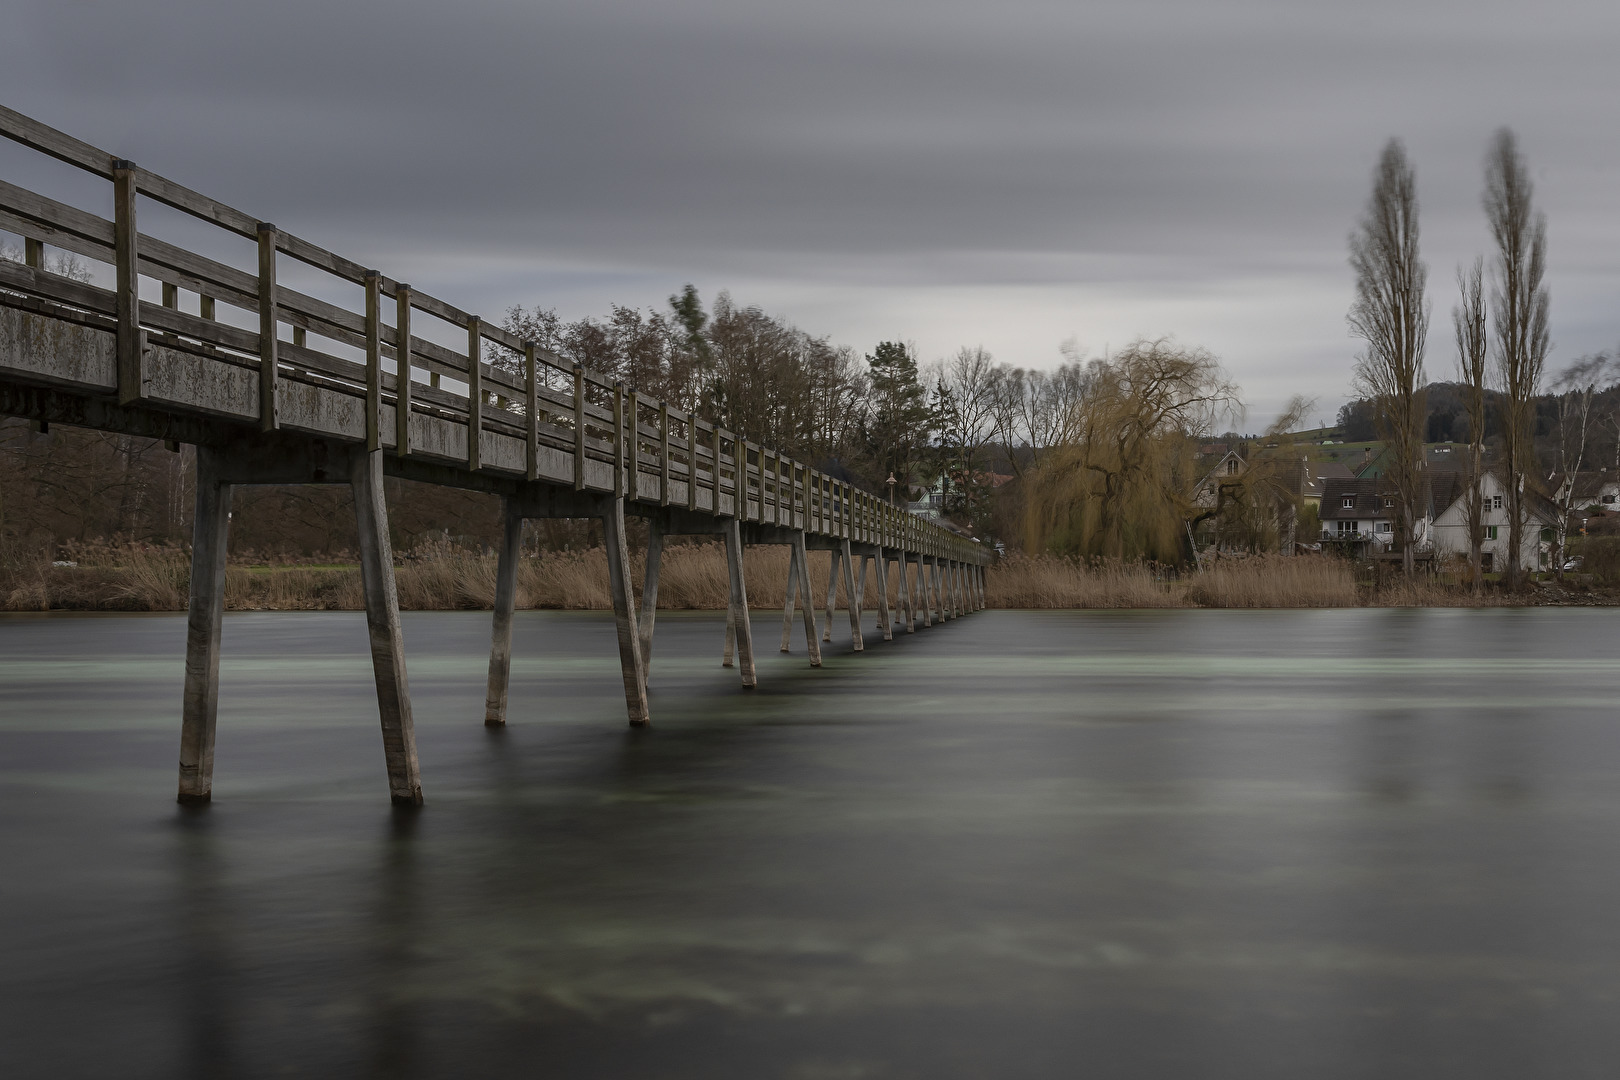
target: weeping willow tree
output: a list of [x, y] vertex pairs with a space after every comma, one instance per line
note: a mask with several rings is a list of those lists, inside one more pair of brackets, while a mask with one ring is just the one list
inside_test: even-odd
[[1237, 391], [1214, 356], [1203, 348], [1179, 346], [1165, 338], [1135, 341], [1109, 359], [1092, 362], [1085, 370], [1082, 391], [1070, 406], [1062, 444], [1051, 448], [1030, 483], [1026, 499], [1026, 549], [1064, 554], [1178, 562], [1185, 556], [1198, 441], [1208, 435], [1217, 420], [1237, 409]]
[[[1239, 476], [1217, 482], [1215, 504], [1191, 521], [1195, 529], [1202, 518], [1212, 521], [1214, 538], [1219, 550], [1258, 552], [1290, 550], [1297, 539], [1307, 456], [1294, 434], [1315, 407], [1315, 400], [1296, 395], [1268, 428], [1251, 453], [1245, 470]], [[1314, 539], [1320, 528], [1314, 521], [1307, 521], [1304, 534]]]

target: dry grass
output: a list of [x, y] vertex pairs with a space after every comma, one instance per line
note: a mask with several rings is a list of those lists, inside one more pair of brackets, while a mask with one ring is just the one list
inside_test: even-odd
[[1203, 572], [1180, 575], [1143, 564], [1087, 563], [1051, 556], [1011, 556], [992, 568], [987, 576], [987, 597], [990, 607], [1009, 608], [1282, 608], [1356, 606], [1358, 602], [1352, 569], [1347, 563], [1328, 559], [1269, 556], [1219, 560]]
[[988, 571], [985, 594], [990, 607], [1023, 609], [1122, 608], [1158, 608], [1187, 606], [1176, 591], [1160, 580], [1154, 569], [1141, 564], [1089, 564], [1053, 556], [1014, 556], [1007, 557]]
[[1213, 608], [1301, 608], [1358, 606], [1358, 596], [1352, 564], [1339, 559], [1307, 556], [1295, 557], [1268, 555], [1235, 560], [1223, 558], [1187, 580], [1185, 594], [1191, 605]]
[[[1293, 608], [1375, 606], [1494, 606], [1561, 601], [1532, 592], [1515, 596], [1492, 589], [1477, 598], [1461, 585], [1425, 580], [1357, 586], [1353, 565], [1333, 558], [1267, 556], [1220, 560], [1201, 573], [1178, 574], [1143, 564], [1089, 564], [1051, 556], [1011, 556], [990, 569], [986, 579], [988, 605], [995, 608]], [[188, 595], [189, 555], [178, 548], [106, 543], [71, 546], [54, 563], [50, 551], [0, 547], [0, 610], [184, 610]], [[232, 566], [227, 570], [226, 605], [229, 610], [361, 610], [364, 602], [356, 566]], [[487, 609], [492, 606], [496, 569], [494, 556], [438, 544], [406, 553], [395, 571], [400, 604], [406, 610]], [[520, 608], [599, 610], [611, 608], [605, 553], [597, 548], [523, 558], [519, 566], [517, 603]], [[725, 607], [728, 593], [726, 560], [721, 545], [676, 543], [665, 548], [660, 579], [660, 608], [716, 611]], [[788, 554], [784, 547], [748, 548], [746, 562], [747, 590], [753, 606], [779, 609], [786, 589]], [[824, 607], [829, 554], [810, 553], [813, 603]], [[876, 607], [876, 575], [869, 575], [863, 605]], [[644, 572], [641, 556], [635, 555], [631, 571], [638, 588]], [[841, 580], [836, 604], [848, 606]], [[891, 603], [898, 589], [890, 582]]]

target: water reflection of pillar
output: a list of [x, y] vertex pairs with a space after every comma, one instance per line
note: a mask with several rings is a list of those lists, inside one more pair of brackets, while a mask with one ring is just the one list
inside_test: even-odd
[[180, 913], [181, 970], [179, 1010], [185, 1064], [176, 1074], [198, 1076], [227, 1076], [236, 1073], [232, 1060], [233, 1026], [232, 970], [221, 865], [207, 805], [182, 805], [178, 813], [177, 874], [179, 897], [174, 909]]
[[417, 930], [416, 908], [418, 887], [414, 845], [419, 813], [412, 807], [394, 807], [377, 874], [376, 903], [373, 919], [374, 969], [366, 981], [371, 1017], [368, 1029], [367, 1075], [394, 1080], [412, 1075], [418, 1054], [411, 1005], [404, 992], [414, 984], [411, 949]]

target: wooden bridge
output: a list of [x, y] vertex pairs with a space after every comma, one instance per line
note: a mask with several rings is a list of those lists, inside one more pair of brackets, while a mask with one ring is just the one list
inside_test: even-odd
[[[745, 688], [757, 681], [742, 561], [745, 544], [785, 544], [791, 551], [784, 629], [800, 604], [811, 665], [820, 666], [819, 641], [830, 636], [836, 585], [844, 584], [855, 650], [863, 649], [861, 604], [869, 567], [875, 572], [883, 639], [982, 608], [985, 548], [772, 450], [594, 374], [451, 305], [1, 106], [0, 135], [110, 182], [110, 219], [0, 180], [0, 229], [25, 238], [25, 263], [0, 260], [0, 415], [96, 429], [196, 445], [197, 474], [179, 781], [180, 801], [208, 801], [211, 792], [230, 494], [236, 484], [349, 483], [355, 495], [366, 611], [392, 800], [417, 805], [422, 796], [383, 488], [384, 475], [499, 494], [504, 505], [485, 724], [505, 723], [512, 619], [522, 523], [527, 518], [599, 518], [603, 525], [625, 695], [631, 725], [649, 723], [647, 688], [663, 537], [678, 534], [717, 534], [728, 555], [730, 590], [725, 663], [735, 654]], [[255, 273], [137, 231], [137, 212], [144, 200], [178, 210], [219, 230]], [[649, 536], [642, 602], [636, 608], [625, 529], [627, 514], [648, 520]], [[807, 554], [812, 549], [832, 551], [825, 624], [818, 633]], [[97, 272], [88, 283], [46, 270], [45, 245], [89, 259]], [[352, 293], [354, 310], [278, 282], [278, 272], [319, 273], [310, 291]], [[891, 566], [896, 576], [897, 611], [889, 608]]]

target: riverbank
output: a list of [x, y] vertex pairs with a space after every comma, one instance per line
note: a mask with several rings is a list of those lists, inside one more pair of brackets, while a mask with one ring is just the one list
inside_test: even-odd
[[[1434, 607], [1609, 605], [1620, 603], [1620, 594], [1588, 585], [1543, 583], [1517, 594], [1490, 587], [1479, 597], [1457, 584], [1435, 579], [1377, 585], [1358, 578], [1355, 565], [1333, 558], [1272, 556], [1222, 560], [1197, 573], [1179, 574], [1140, 564], [1086, 564], [1049, 556], [1015, 556], [1000, 561], [987, 573], [987, 602], [992, 608], [1047, 609]], [[188, 600], [189, 558], [180, 548], [133, 545], [88, 545], [59, 553], [70, 557], [52, 559], [44, 553], [6, 559], [0, 567], [0, 610], [183, 611]], [[226, 606], [231, 610], [362, 610], [363, 602], [358, 566], [341, 559], [317, 563], [244, 562], [227, 568]], [[494, 603], [495, 556], [440, 544], [406, 553], [395, 567], [400, 603], [405, 610], [487, 609]], [[517, 605], [522, 609], [603, 610], [611, 608], [604, 552], [597, 548], [532, 555], [519, 562]], [[674, 610], [719, 610], [727, 604], [727, 574], [723, 551], [717, 544], [673, 544], [665, 550], [660, 578], [659, 607]], [[746, 553], [747, 588], [754, 607], [779, 608], [787, 583], [787, 550], [779, 547], [755, 547]], [[826, 582], [828, 554], [811, 553], [812, 579]], [[876, 580], [867, 581], [864, 606], [877, 606]], [[635, 555], [634, 576], [641, 580], [641, 556]], [[846, 604], [842, 585], [836, 603]]]

